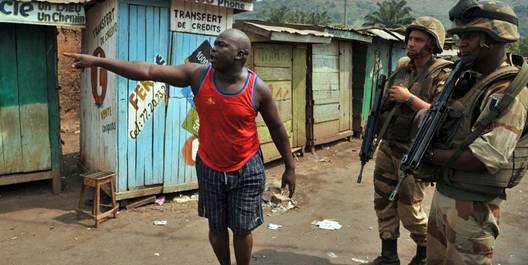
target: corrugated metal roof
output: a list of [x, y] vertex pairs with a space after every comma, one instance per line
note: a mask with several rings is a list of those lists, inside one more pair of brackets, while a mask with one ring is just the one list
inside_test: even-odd
[[313, 29], [300, 29], [292, 27], [283, 26], [271, 25], [266, 25], [258, 23], [245, 21], [243, 23], [265, 30], [271, 32], [280, 32], [292, 34], [302, 35], [304, 36], [311, 35], [319, 37], [333, 37], [333, 35], [326, 32]]
[[386, 40], [396, 41], [400, 41], [400, 39], [399, 39], [385, 30], [381, 29], [367, 29], [367, 31], [375, 36], [379, 37]]
[[395, 36], [401, 41], [405, 41], [405, 36], [395, 31], [390, 30], [389, 32], [391, 32], [389, 33]]
[[325, 32], [332, 34], [336, 38], [359, 41], [369, 43], [373, 42], [372, 41], [372, 37], [371, 35], [357, 30], [352, 28], [346, 28], [330, 26], [325, 26], [324, 28]]

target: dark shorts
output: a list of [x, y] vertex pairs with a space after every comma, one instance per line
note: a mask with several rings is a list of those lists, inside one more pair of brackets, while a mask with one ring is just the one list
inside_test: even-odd
[[246, 235], [263, 223], [263, 214], [261, 198], [265, 187], [265, 176], [262, 156], [260, 150], [240, 170], [232, 172], [222, 172], [216, 171], [208, 167], [197, 157], [196, 167], [199, 189], [198, 214], [202, 217], [208, 218], [209, 228], [214, 231], [219, 232], [223, 232], [230, 228], [235, 235]]

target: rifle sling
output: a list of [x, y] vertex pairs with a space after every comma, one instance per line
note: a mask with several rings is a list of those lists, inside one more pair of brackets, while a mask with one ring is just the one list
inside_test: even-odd
[[[411, 81], [413, 82], [407, 84], [408, 89], [416, 82], [421, 79], [427, 76], [431, 75], [451, 63], [443, 60], [439, 60], [436, 62], [431, 64], [427, 70], [421, 73], [415, 78]], [[397, 109], [401, 108], [402, 104], [403, 103], [396, 103], [392, 108], [387, 118], [384, 122], [381, 129], [375, 144], [372, 150], [376, 150], [377, 147], [384, 136], [392, 119], [395, 114]], [[393, 74], [396, 75], [397, 71]]]
[[485, 116], [475, 124], [475, 128], [464, 140], [461, 145], [456, 148], [453, 154], [446, 163], [444, 167], [447, 168], [451, 168], [461, 155], [474, 140], [479, 137], [486, 127], [498, 118], [500, 114], [504, 112], [510, 105], [523, 88], [527, 85], [528, 81], [528, 64], [524, 61], [519, 72], [507, 90], [505, 94], [495, 107]]

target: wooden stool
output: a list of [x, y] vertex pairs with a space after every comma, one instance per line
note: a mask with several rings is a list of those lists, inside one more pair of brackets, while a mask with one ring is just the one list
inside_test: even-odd
[[[111, 216], [112, 214], [115, 219], [118, 208], [116, 201], [115, 192], [116, 191], [114, 179], [116, 173], [108, 172], [99, 172], [90, 174], [83, 176], [83, 184], [81, 188], [79, 201], [78, 208], [75, 209], [77, 213], [77, 219], [81, 219], [81, 215], [86, 215], [95, 220], [95, 228], [97, 228], [99, 222], [103, 219]], [[112, 209], [101, 213], [100, 210], [100, 195], [102, 187], [106, 184], [110, 185], [110, 195], [112, 199]], [[94, 196], [93, 205], [92, 209], [91, 214], [83, 210], [82, 208], [84, 201], [84, 194], [86, 186], [94, 188]]]

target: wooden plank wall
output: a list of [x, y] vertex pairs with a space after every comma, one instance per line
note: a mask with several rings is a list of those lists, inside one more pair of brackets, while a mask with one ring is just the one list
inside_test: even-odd
[[340, 120], [340, 112], [339, 108], [341, 95], [340, 96], [339, 77], [339, 48], [337, 40], [329, 44], [313, 44], [312, 49], [312, 85], [314, 104], [313, 110], [314, 120], [313, 130], [314, 134], [314, 141], [316, 145], [326, 142], [327, 139], [332, 138], [339, 133]]
[[[285, 127], [289, 137], [291, 146], [293, 143], [292, 139], [293, 129], [292, 90], [292, 61], [293, 51], [292, 46], [288, 45], [268, 44], [261, 43], [253, 45], [253, 67], [255, 72], [259, 75], [261, 79], [267, 83], [272, 91], [273, 98], [278, 108], [280, 117]], [[268, 130], [262, 118], [259, 113], [257, 120], [257, 127], [265, 162], [280, 157], [280, 154], [273, 143]]]
[[293, 94], [292, 92], [293, 114], [293, 141], [292, 148], [304, 148], [307, 140], [306, 131], [306, 102], [307, 56], [307, 45], [296, 45], [293, 49], [292, 82], [292, 86]]
[[[129, 97], [136, 89], [138, 82], [133, 80], [129, 80], [119, 77], [118, 109], [119, 117], [118, 126], [119, 134], [118, 153], [119, 175], [119, 192], [137, 190], [147, 186], [161, 184], [164, 180], [165, 124], [166, 120], [165, 111], [166, 107], [163, 101], [156, 107], [151, 118], [146, 121], [139, 135], [134, 139], [128, 134], [135, 128], [130, 128], [130, 124], [134, 124], [133, 120], [137, 121], [141, 120], [140, 113], [135, 113], [135, 116], [129, 116]], [[120, 21], [125, 22], [120, 24], [119, 39], [119, 57], [131, 61], [145, 61], [153, 64], [157, 55], [162, 56], [167, 62], [169, 57], [169, 2], [129, 1], [132, 3], [120, 2], [119, 7]], [[154, 93], [153, 89], [147, 93]]]
[[352, 60], [353, 56], [352, 51], [352, 42], [339, 41], [339, 71], [340, 99], [340, 109], [339, 107], [340, 114], [339, 118], [340, 122], [339, 131], [340, 134], [344, 134], [351, 131], [352, 127], [352, 81], [353, 77], [352, 75], [353, 71]]
[[[81, 124], [81, 158], [85, 166], [92, 170], [111, 171], [117, 171], [117, 153], [116, 149], [118, 144], [117, 138], [118, 124], [117, 93], [126, 93], [126, 88], [120, 90], [117, 81], [117, 76], [111, 72], [107, 72], [105, 81], [105, 75], [103, 69], [85, 69], [81, 76], [81, 110], [80, 114]], [[116, 0], [110, 0], [99, 4], [87, 10], [87, 23], [86, 28], [83, 32], [83, 44], [82, 49], [84, 53], [93, 54], [95, 50], [103, 51], [106, 58], [114, 58], [127, 60], [129, 58], [118, 58], [117, 53], [117, 24], [118, 12]], [[96, 85], [97, 95], [103, 95], [103, 85], [104, 81], [107, 88], [104, 98], [99, 106], [95, 101], [92, 91], [92, 85]], [[117, 177], [118, 188], [124, 187]], [[93, 70], [96, 75], [91, 75]], [[126, 177], [126, 170], [123, 175]]]
[[[196, 137], [181, 127], [192, 106], [193, 96], [190, 91], [190, 87], [183, 88], [177, 87], [170, 87], [169, 98], [166, 121], [165, 142], [164, 175], [164, 181], [163, 183], [165, 191], [178, 190], [178, 186], [197, 182], [194, 164], [194, 157], [186, 158], [183, 153], [189, 148], [196, 151], [198, 143]], [[174, 65], [184, 63], [185, 59], [190, 55], [207, 39], [212, 46], [216, 37], [189, 33], [177, 32], [171, 32], [171, 56], [170, 63]]]
[[0, 57], [6, 59], [0, 60], [0, 93], [0, 174], [7, 174], [17, 172], [23, 169], [22, 158], [19, 104], [17, 69], [16, 44], [16, 28], [14, 24], [7, 24], [0, 26], [0, 36], [3, 36], [0, 40]]
[[[50, 110], [48, 102], [51, 98], [53, 104], [58, 104], [57, 100], [52, 96], [48, 99], [48, 90], [56, 93], [56, 86], [55, 61], [46, 57], [51, 56], [56, 57], [56, 41], [46, 39], [53, 37], [54, 29], [40, 26], [9, 24], [3, 24], [0, 28], [0, 54], [3, 58], [0, 64], [1, 75], [0, 82], [0, 174], [20, 173], [51, 169], [52, 150], [51, 143], [55, 149], [58, 143], [58, 120], [50, 122], [49, 117], [57, 119], [57, 106]], [[52, 131], [55, 135], [52, 143], [50, 138], [50, 124], [54, 125]], [[57, 166], [58, 153], [54, 152], [54, 165]]]

